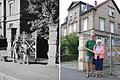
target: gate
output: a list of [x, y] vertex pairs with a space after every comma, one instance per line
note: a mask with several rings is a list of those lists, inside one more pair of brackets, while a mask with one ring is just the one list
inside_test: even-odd
[[27, 48], [30, 55], [30, 59], [32, 60], [33, 59], [36, 63], [37, 60], [41, 60], [48, 59], [48, 54], [47, 56], [48, 48], [48, 40], [45, 39], [38, 36], [37, 31], [36, 31], [31, 34], [25, 33], [24, 31], [21, 35], [21, 38], [25, 41], [25, 45], [26, 44], [28, 48]]
[[32, 33], [27, 33], [23, 32], [21, 35], [21, 39], [24, 41], [27, 46], [28, 52], [30, 54], [30, 58], [33, 58], [36, 62], [37, 56], [37, 47], [36, 49], [37, 41], [37, 32], [35, 32], [31, 34]]
[[102, 36], [98, 35], [98, 37], [102, 39], [102, 41], [104, 41], [105, 52], [104, 63], [104, 74], [108, 74], [113, 75], [120, 76], [120, 36], [118, 36], [110, 34], [109, 36]]

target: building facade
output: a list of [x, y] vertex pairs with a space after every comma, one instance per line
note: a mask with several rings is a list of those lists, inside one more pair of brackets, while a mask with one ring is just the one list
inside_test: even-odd
[[79, 64], [79, 69], [82, 70], [84, 69], [84, 65], [83, 60], [81, 60], [84, 56], [84, 52], [85, 54], [83, 47], [85, 44], [86, 39], [90, 38], [89, 37], [88, 34], [92, 33], [91, 32], [96, 34], [97, 37], [101, 37], [102, 42], [105, 44], [106, 44], [106, 38], [104, 37], [109, 37], [109, 33], [110, 34], [117, 36], [119, 39], [120, 37], [120, 11], [115, 2], [113, 1], [115, 0], [107, 0], [103, 2], [99, 4], [98, 5], [96, 0], [95, 3], [95, 5], [93, 6], [87, 3], [85, 3], [80, 1], [74, 2], [72, 2], [68, 9], [68, 18], [66, 22], [61, 25], [61, 36], [64, 36], [70, 34], [68, 33], [77, 32], [75, 33], [79, 34], [79, 46], [78, 51], [79, 49], [79, 55], [78, 60], [80, 61]]
[[82, 32], [92, 29], [100, 30], [101, 31], [113, 33], [118, 34], [120, 29], [120, 21], [119, 23], [120, 17], [120, 11], [117, 6], [115, 2], [113, 1], [115, 0], [108, 0], [104, 1], [104, 2], [97, 5], [97, 1], [96, 3], [95, 1], [96, 4], [93, 6], [87, 3], [82, 2], [80, 1], [76, 1], [72, 2], [68, 9], [68, 14], [67, 18], [63, 24], [61, 24], [61, 34], [63, 37], [66, 33], [66, 35], [72, 32]]

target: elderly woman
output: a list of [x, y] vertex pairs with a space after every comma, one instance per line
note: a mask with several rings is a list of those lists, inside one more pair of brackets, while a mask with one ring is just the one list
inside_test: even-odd
[[93, 49], [93, 51], [95, 55], [94, 56], [95, 62], [96, 76], [96, 77], [100, 77], [101, 76], [102, 68], [103, 70], [103, 65], [104, 51], [104, 46], [102, 44], [100, 39], [98, 39], [97, 41], [96, 39], [96, 44]]

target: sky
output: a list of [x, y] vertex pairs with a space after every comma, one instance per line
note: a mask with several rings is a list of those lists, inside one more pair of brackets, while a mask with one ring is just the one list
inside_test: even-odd
[[[58, 0], [60, 1], [60, 24], [62, 24], [64, 22], [65, 18], [66, 17], [68, 13], [67, 10], [70, 5], [72, 2], [73, 1], [80, 1], [88, 3], [92, 5], [94, 5], [94, 2], [95, 0]], [[120, 9], [120, 0], [114, 0], [116, 3], [119, 9]], [[97, 4], [101, 4], [99, 3], [106, 1], [104, 0], [96, 0], [97, 1]]]

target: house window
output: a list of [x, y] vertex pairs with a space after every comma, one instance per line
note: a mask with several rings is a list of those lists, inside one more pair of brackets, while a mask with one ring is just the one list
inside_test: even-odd
[[84, 18], [86, 19], [83, 19], [83, 31], [86, 31], [88, 26], [88, 18]]
[[67, 30], [67, 28], [64, 28], [64, 36], [66, 36]]
[[120, 29], [120, 24], [118, 24], [118, 28]]
[[72, 15], [70, 15], [70, 21], [72, 21]]
[[0, 8], [2, 4], [0, 1]]
[[2, 29], [2, 26], [0, 21], [0, 29]]
[[69, 28], [69, 33], [72, 33], [72, 25], [70, 25]]
[[81, 4], [81, 12], [85, 12], [87, 9], [87, 4]]
[[114, 8], [110, 7], [107, 9], [109, 9], [108, 13], [109, 11], [109, 16], [114, 17]]
[[13, 28], [13, 23], [10, 23], [9, 26], [9, 28]]
[[103, 18], [99, 18], [99, 29], [102, 31], [104, 31], [105, 27], [105, 19]]
[[73, 26], [73, 31], [76, 32], [77, 28], [77, 23], [74, 23]]
[[74, 18], [77, 18], [77, 12], [75, 12], [75, 14]]
[[110, 22], [110, 29], [111, 33], [114, 33], [115, 32], [115, 28], [114, 30], [115, 26], [115, 23], [114, 22]]
[[14, 11], [13, 7], [13, 3], [10, 3], [9, 6], [9, 14], [12, 15], [13, 15], [13, 9]]

